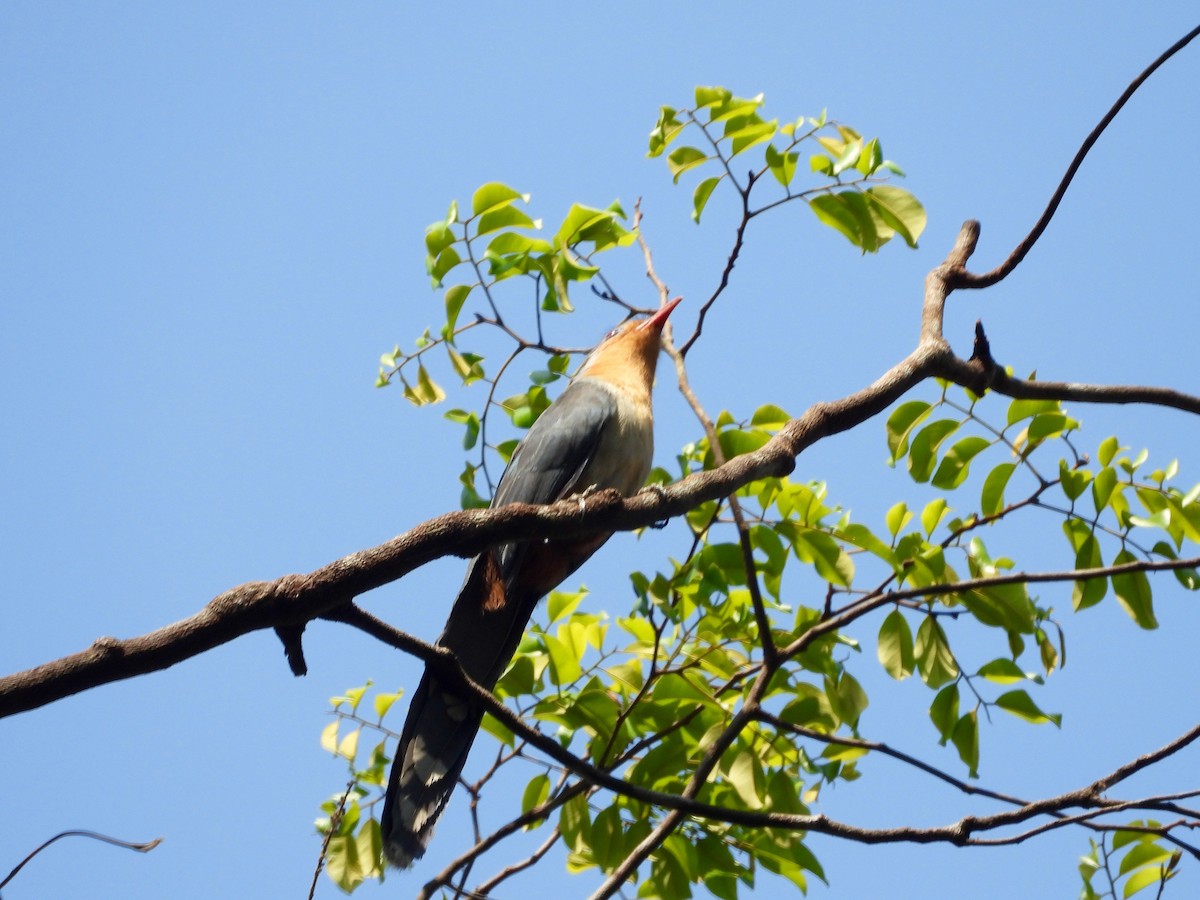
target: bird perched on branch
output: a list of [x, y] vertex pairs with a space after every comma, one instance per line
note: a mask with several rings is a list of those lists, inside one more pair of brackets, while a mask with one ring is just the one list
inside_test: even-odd
[[[626, 497], [641, 489], [651, 468], [653, 448], [651, 395], [662, 329], [681, 298], [676, 298], [645, 319], [626, 322], [609, 333], [588, 357], [565, 391], [541, 415], [516, 449], [493, 497], [492, 508], [512, 503], [548, 504], [593, 489], [614, 489]], [[587, 560], [610, 536], [609, 532], [584, 537], [513, 542], [494, 546], [472, 560], [438, 644], [450, 650], [472, 681], [492, 690], [515, 652], [537, 602]], [[483, 709], [473, 699], [445, 683], [427, 668], [413, 696], [391, 771], [381, 823], [385, 856], [390, 863], [402, 869], [424, 854], [436, 823], [460, 775], [482, 719]]]

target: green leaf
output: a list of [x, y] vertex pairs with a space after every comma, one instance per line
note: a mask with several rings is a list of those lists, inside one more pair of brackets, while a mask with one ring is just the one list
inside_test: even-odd
[[928, 614], [919, 626], [914, 647], [915, 656], [922, 679], [930, 688], [937, 688], [957, 678], [959, 671], [945, 634], [934, 616]]
[[361, 733], [361, 728], [358, 728], [341, 738], [338, 745], [337, 754], [349, 761], [353, 762], [357, 753], [358, 744]]
[[588, 796], [585, 792], [569, 799], [561, 808], [559, 820], [559, 827], [567, 847], [577, 852], [585, 850], [590, 840], [590, 819], [588, 805]]
[[[1099, 568], [1103, 565], [1099, 544], [1088, 524], [1080, 519], [1068, 519], [1063, 522], [1062, 528], [1075, 551], [1075, 569]], [[1107, 593], [1108, 578], [1092, 578], [1085, 580], [1079, 580], [1074, 583], [1072, 599], [1074, 609], [1081, 610], [1099, 603]]]
[[445, 391], [433, 381], [424, 365], [418, 365], [418, 379], [416, 387], [411, 389], [411, 394], [406, 390], [406, 396], [417, 406], [439, 402], [445, 399]]
[[[1051, 674], [1059, 665], [1060, 660], [1058, 650], [1046, 634], [1039, 629], [1038, 636], [1039, 655], [1045, 671], [1047, 675]], [[1065, 643], [1062, 651], [1065, 655]]]
[[869, 698], [857, 680], [847, 672], [843, 672], [835, 683], [832, 679], [827, 677], [825, 681], [826, 691], [832, 710], [839, 720], [856, 730], [862, 712], [869, 706]]
[[454, 332], [459, 314], [467, 298], [472, 290], [472, 286], [464, 285], [454, 285], [446, 290], [444, 297], [447, 319], [447, 329], [449, 333]]
[[877, 138], [873, 138], [864, 145], [855, 166], [863, 176], [870, 176], [882, 163], [882, 152]]
[[529, 195], [520, 193], [507, 185], [497, 182], [491, 182], [483, 185], [475, 191], [472, 200], [472, 216], [479, 216], [506, 207], [519, 198], [528, 203]]
[[[1152, 606], [1152, 591], [1146, 573], [1141, 570], [1122, 574], [1115, 574], [1111, 576], [1114, 591], [1120, 604], [1139, 626], [1145, 629], [1156, 629], [1158, 625]], [[1135, 557], [1127, 550], [1121, 550], [1113, 560], [1113, 566], [1137, 561]]]
[[705, 162], [708, 158], [701, 150], [690, 146], [680, 146], [668, 155], [668, 168], [673, 177], [673, 180], [676, 184], [683, 173]]
[[731, 156], [735, 156], [764, 141], [768, 141], [775, 135], [779, 120], [764, 121], [756, 115], [752, 115], [743, 120], [730, 120], [731, 124], [737, 121], [740, 127], [732, 128], [727, 127], [725, 137], [730, 138], [732, 142]]
[[726, 777], [737, 793], [742, 802], [750, 809], [762, 809], [766, 790], [765, 775], [759, 758], [755, 752], [747, 749], [738, 753], [729, 765]]
[[746, 98], [730, 95], [726, 97], [719, 103], [713, 105], [710, 111], [710, 122], [716, 122], [731, 119], [745, 119], [755, 117], [755, 111], [761, 106], [764, 95], [760, 93], [752, 98]]
[[848, 588], [853, 578], [854, 567], [851, 559], [832, 537], [821, 531], [809, 529], [795, 530], [790, 536], [794, 552], [801, 561], [813, 565], [820, 577], [829, 583]]
[[922, 483], [929, 481], [933, 471], [938, 449], [943, 441], [960, 427], [960, 421], [949, 419], [941, 419], [924, 426], [912, 440], [909, 452], [908, 471], [915, 482]]
[[636, 240], [636, 235], [621, 225], [619, 219], [623, 218], [619, 205], [601, 210], [576, 203], [572, 205], [564, 221], [554, 236], [554, 246], [560, 249], [582, 242], [592, 242], [597, 251], [617, 246], [626, 246]]
[[822, 223], [841, 233], [853, 244], [866, 252], [874, 252], [880, 245], [874, 222], [871, 216], [866, 203], [856, 192], [845, 191], [835, 194], [822, 194], [808, 200], [808, 205]]
[[[540, 805], [548, 799], [551, 787], [551, 781], [547, 774], [541, 772], [528, 782], [523, 794], [521, 809], [523, 814]], [[526, 830], [537, 827], [537, 822], [526, 825]]]
[[692, 215], [693, 221], [699, 224], [702, 213], [713, 191], [724, 175], [707, 178], [700, 182], [695, 189], [693, 196], [693, 210]]
[[481, 364], [482, 357], [472, 353], [461, 353], [447, 342], [446, 347], [453, 370], [461, 379], [464, 386], [469, 385], [484, 378], [484, 371]]
[[515, 737], [511, 731], [502, 723], [490, 714], [485, 714], [481, 724], [481, 730], [489, 734], [502, 744], [509, 747], [515, 746]]
[[888, 418], [886, 426], [888, 447], [891, 454], [892, 465], [907, 453], [909, 437], [913, 429], [928, 416], [933, 407], [926, 401], [915, 400], [906, 402], [896, 407]]
[[1017, 689], [1003, 694], [994, 700], [996, 705], [1018, 717], [1034, 724], [1041, 724], [1049, 722], [1061, 727], [1062, 714], [1048, 714], [1043, 712], [1032, 700], [1024, 689]]
[[359, 862], [357, 845], [352, 836], [341, 835], [330, 838], [328, 845], [326, 859], [326, 874], [343, 892], [350, 893], [364, 881], [363, 869]]
[[944, 498], [938, 497], [928, 503], [921, 514], [921, 522], [927, 536], [932, 537], [933, 532], [950, 509]]
[[984, 483], [981, 493], [981, 513], [985, 516], [997, 516], [1005, 507], [1005, 491], [1008, 483], [1016, 467], [1015, 463], [1006, 462], [997, 465], [988, 475]]
[[1166, 876], [1162, 867], [1152, 867], [1138, 872], [1127, 880], [1122, 894], [1125, 900], [1147, 887], [1159, 884], [1165, 880]]
[[623, 830], [619, 807], [613, 805], [599, 811], [592, 822], [589, 846], [599, 868], [606, 872], [610, 871], [626, 857], [623, 836]]
[[973, 710], [961, 717], [955, 726], [950, 739], [958, 751], [961, 760], [968, 766], [969, 776], [973, 778], [978, 776], [979, 752], [979, 740], [977, 711]]
[[1031, 445], [1059, 436], [1078, 427], [1079, 423], [1062, 413], [1054, 412], [1037, 414], [1031, 421], [1027, 430], [1028, 437]]
[[913, 515], [908, 509], [907, 504], [902, 501], [890, 507], [885, 517], [885, 522], [886, 526], [893, 537], [897, 536], [907, 525], [911, 520]]
[[1094, 506], [1097, 512], [1102, 511], [1108, 504], [1116, 487], [1117, 481], [1116, 471], [1110, 467], [1105, 467], [1096, 474], [1092, 482], [1092, 490]]
[[540, 228], [540, 222], [534, 220], [520, 209], [510, 206], [504, 206], [482, 214], [479, 218], [476, 228], [477, 235], [484, 235], [505, 228]]
[[338, 734], [340, 723], [340, 719], [335, 719], [322, 729], [320, 740], [320, 747], [331, 754], [336, 755], [337, 749]]
[[991, 441], [979, 436], [968, 436], [958, 441], [947, 451], [931, 481], [933, 486], [946, 490], [952, 490], [961, 485], [968, 475], [970, 461], [981, 452], [991, 446]]
[[[1173, 570], [1173, 574], [1182, 586], [1188, 590], [1200, 590], [1200, 575], [1195, 568], [1182, 568]], [[1151, 552], [1172, 560], [1177, 560], [1178, 557], [1171, 545], [1163, 541], [1158, 541], [1153, 548]]]
[[402, 695], [401, 690], [393, 693], [387, 692], [376, 694], [373, 699], [374, 706], [377, 716], [381, 720], [386, 716], [392, 706]]
[[582, 675], [582, 671], [580, 664], [581, 654], [573, 644], [567, 643], [552, 635], [543, 635], [550, 658], [550, 667], [551, 679], [556, 686], [563, 687], [571, 684]]
[[365, 880], [369, 878], [380, 878], [382, 874], [382, 839], [379, 821], [373, 818], [368, 818], [362, 825], [355, 840], [358, 860]]
[[840, 175], [843, 171], [856, 165], [862, 150], [862, 142], [858, 139], [846, 141], [837, 157], [834, 161], [833, 172], [835, 176]]
[[1110, 436], [1100, 443], [1097, 453], [1097, 459], [1102, 467], [1108, 467], [1115, 455], [1120, 449], [1118, 439], [1114, 436]]
[[550, 593], [547, 603], [548, 623], [553, 623], [570, 614], [578, 607], [583, 598], [589, 593], [585, 590], [571, 593], [556, 591]]
[[1142, 838], [1150, 838], [1135, 844], [1123, 857], [1119, 868], [1118, 877], [1125, 875], [1134, 870], [1150, 864], [1163, 862], [1172, 856], [1173, 852], [1158, 844], [1156, 835], [1143, 834]]
[[905, 616], [898, 609], [893, 611], [883, 620], [878, 637], [877, 650], [878, 657], [885, 670], [896, 680], [902, 680], [910, 676], [914, 670], [915, 664], [913, 637]]
[[[1158, 836], [1141, 831], [1119, 830], [1113, 833], [1112, 842], [1113, 851], [1129, 845], [1156, 841]], [[1159, 823], [1154, 820], [1135, 820], [1126, 824], [1137, 827], [1159, 827]]]
[[756, 409], [751, 420], [751, 425], [755, 427], [773, 431], [777, 430], [790, 421], [791, 417], [785, 410], [773, 404], [765, 404]]
[[695, 91], [695, 108], [697, 112], [709, 106], [720, 106], [731, 100], [732, 94], [728, 89], [718, 86], [696, 86]]
[[1067, 497], [1073, 501], [1079, 497], [1091, 482], [1094, 473], [1082, 468], [1073, 469], [1067, 467], [1067, 460], [1060, 460], [1059, 469], [1062, 490]]
[[958, 598], [978, 620], [989, 626], [1003, 628], [1011, 632], [1030, 634], [1034, 631], [1035, 609], [1028, 595], [1026, 586], [1022, 584], [1007, 584], [976, 588], [959, 594]]
[[425, 244], [428, 256], [435, 258], [445, 249], [455, 242], [456, 238], [448, 224], [444, 222], [436, 222], [426, 228], [425, 239]]
[[785, 188], [790, 184], [794, 177], [799, 156], [799, 152], [791, 151], [780, 152], [773, 144], [766, 146], [765, 159], [773, 175]]
[[461, 257], [453, 246], [448, 246], [435, 257], [431, 256], [427, 258], [427, 271], [431, 278], [434, 287], [440, 286], [445, 275], [461, 262]]
[[949, 739], [958, 720], [959, 694], [956, 682], [942, 688], [935, 697], [930, 707], [929, 713], [931, 720], [941, 736], [941, 742], [943, 746]]
[[1018, 667], [1014, 661], [1006, 658], [997, 658], [983, 665], [978, 671], [978, 675], [998, 684], [1008, 684], [1025, 681], [1028, 677], [1025, 672]]
[[667, 146], [669, 146], [683, 129], [685, 125], [678, 120], [675, 109], [664, 105], [660, 110], [659, 117], [654, 127], [650, 133], [647, 156], [651, 158], [659, 156]]
[[1056, 412], [1060, 410], [1060, 401], [1052, 400], [1028, 399], [1016, 399], [1010, 404], [1007, 415], [1007, 424], [1011, 425], [1023, 419], [1032, 417], [1042, 412]]
[[865, 194], [872, 207], [889, 227], [901, 236], [910, 247], [916, 248], [918, 240], [926, 225], [926, 212], [916, 197], [906, 190], [892, 185], [880, 185], [868, 189]]
[[769, 437], [764, 431], [749, 431], [733, 428], [729, 428], [721, 431], [718, 437], [720, 448], [726, 460], [758, 450], [768, 442]]

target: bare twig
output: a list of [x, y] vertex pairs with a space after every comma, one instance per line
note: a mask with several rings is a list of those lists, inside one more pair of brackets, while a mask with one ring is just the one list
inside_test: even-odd
[[1191, 42], [1200, 32], [1199, 25], [1166, 50], [1128, 85], [1126, 89], [1085, 139], [1072, 160], [1047, 206], [1029, 233], [1013, 250], [1005, 261], [991, 271], [980, 275], [971, 274], [964, 269], [959, 272], [955, 280], [954, 287], [975, 289], [989, 287], [1007, 277], [1025, 257], [1048, 226], [1071, 182], [1091, 149], [1105, 130], [1132, 96], [1151, 75], [1168, 60]]
[[308, 895], [308, 900], [313, 900], [319, 881], [319, 877], [327, 858], [330, 843], [337, 830], [345, 811], [346, 804], [355, 785], [355, 780], [351, 778], [339, 800], [338, 806], [330, 818], [329, 826], [321, 845]]
[[163, 838], [157, 838], [148, 842], [131, 842], [89, 830], [70, 830], [59, 833], [46, 841], [31, 852], [14, 867], [0, 883], [0, 889], [9, 884], [22, 868], [41, 852], [55, 842], [66, 837], [76, 836], [88, 838], [144, 853], [152, 850], [162, 843]]
[[480, 896], [488, 896], [494, 888], [508, 878], [536, 864], [554, 845], [558, 841], [560, 834], [559, 827], [555, 826], [547, 838], [529, 857], [506, 867], [495, 875], [475, 888], [474, 893]]

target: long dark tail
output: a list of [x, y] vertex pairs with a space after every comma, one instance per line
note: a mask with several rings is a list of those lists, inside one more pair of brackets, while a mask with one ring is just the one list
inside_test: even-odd
[[[424, 854], [433, 833], [434, 827], [458, 780], [482, 720], [483, 711], [479, 704], [427, 670], [413, 696], [391, 772], [381, 822], [385, 858], [393, 865], [405, 869]], [[438, 644], [451, 650], [462, 667], [473, 680], [491, 690], [514, 654], [539, 596], [496, 596], [496, 590], [503, 591], [494, 562], [485, 555], [473, 560]]]

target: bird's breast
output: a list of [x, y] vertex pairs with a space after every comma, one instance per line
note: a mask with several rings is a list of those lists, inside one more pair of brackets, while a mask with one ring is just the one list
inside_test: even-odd
[[649, 397], [631, 397], [628, 392], [598, 381], [616, 400], [616, 414], [605, 426], [595, 453], [584, 470], [578, 483], [584, 487], [612, 488], [624, 495], [631, 495], [642, 487], [650, 471], [653, 455], [653, 423]]

